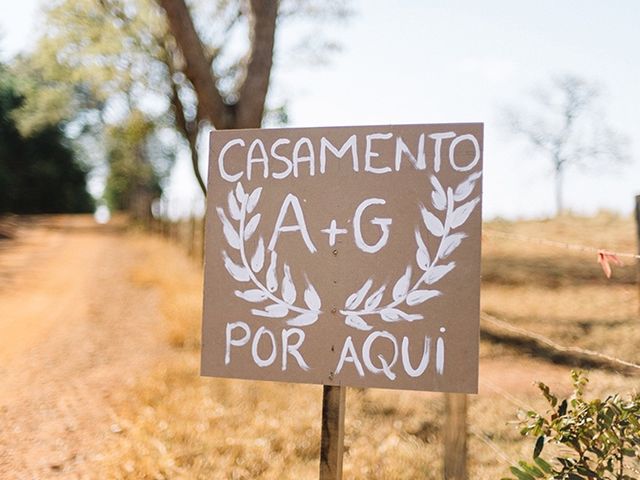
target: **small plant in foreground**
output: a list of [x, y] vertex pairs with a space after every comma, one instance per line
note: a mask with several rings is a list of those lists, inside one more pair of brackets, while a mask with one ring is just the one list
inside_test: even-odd
[[[621, 398], [618, 394], [588, 401], [584, 397], [584, 388], [588, 381], [587, 377], [581, 372], [572, 371], [574, 393], [567, 399], [560, 399], [550, 391], [549, 387], [543, 383], [537, 384], [551, 408], [545, 415], [532, 411], [526, 412], [527, 418], [523, 423], [521, 435], [537, 437], [533, 453], [533, 464], [521, 460], [517, 466], [511, 467], [511, 472], [520, 480], [550, 479], [559, 480], [581, 480], [600, 479], [631, 480], [640, 478], [640, 393], [626, 399]], [[547, 462], [540, 456], [545, 444], [553, 444], [563, 447], [553, 463]]]

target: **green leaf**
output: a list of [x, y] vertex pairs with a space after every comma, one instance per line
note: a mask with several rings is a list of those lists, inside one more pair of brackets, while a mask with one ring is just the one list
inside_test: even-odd
[[570, 472], [567, 477], [568, 479], [569, 480], [589, 480], [579, 475]]
[[546, 473], [550, 473], [552, 472], [552, 468], [549, 463], [547, 463], [544, 459], [540, 457], [536, 457], [535, 459], [534, 457], [534, 461], [538, 467]]
[[544, 478], [544, 474], [541, 470], [536, 467], [532, 465], [530, 465], [523, 461], [520, 461], [519, 464], [524, 471], [529, 474], [535, 477], [536, 478]]
[[543, 449], [545, 439], [543, 435], [542, 435], [537, 438], [534, 449], [533, 454], [533, 458], [535, 459], [539, 456]]
[[567, 408], [567, 401], [566, 399], [562, 401], [558, 409], [558, 414], [559, 416], [563, 416], [566, 414]]
[[511, 468], [510, 466], [510, 470], [518, 479], [519, 480], [535, 480], [535, 477], [534, 477], [526, 472], [512, 466]]

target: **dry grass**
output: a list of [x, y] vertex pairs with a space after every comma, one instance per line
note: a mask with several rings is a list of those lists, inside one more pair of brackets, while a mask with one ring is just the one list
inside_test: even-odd
[[161, 293], [161, 309], [164, 316], [168, 320], [165, 324], [169, 344], [178, 349], [195, 349], [199, 347], [200, 329], [200, 321], [202, 302], [202, 277], [200, 271], [195, 267], [194, 262], [185, 255], [177, 246], [168, 244], [162, 239], [139, 234], [137, 240], [141, 245], [140, 251], [146, 251], [147, 255], [143, 258], [131, 273], [131, 280], [137, 284], [159, 289]]
[[[143, 237], [146, 255], [132, 274], [134, 281], [160, 289], [169, 342], [175, 347], [175, 355], [132, 392], [127, 403], [120, 406], [116, 440], [101, 466], [104, 478], [315, 479], [318, 467], [321, 387], [313, 386], [200, 378], [198, 345], [201, 301], [201, 270], [175, 246], [157, 238]], [[498, 239], [485, 242], [484, 255], [483, 308], [495, 315], [565, 343], [581, 345], [638, 361], [637, 288], [629, 283], [634, 274], [632, 268], [618, 269], [612, 282], [604, 280], [594, 259], [578, 254]], [[347, 401], [345, 479], [386, 479], [441, 478], [443, 404], [441, 395], [415, 392], [349, 389]], [[566, 393], [569, 386], [568, 367], [552, 365], [542, 360], [530, 359], [506, 345], [482, 343], [481, 395], [471, 396], [469, 416], [469, 478], [496, 479], [508, 474], [508, 463], [530, 455], [532, 443], [520, 437], [515, 424], [518, 409], [544, 408], [544, 403], [532, 385], [535, 380], [546, 381]], [[493, 223], [490, 228], [530, 235], [634, 251], [634, 227], [630, 220], [603, 215], [589, 220], [568, 217], [552, 222]], [[612, 391], [629, 391], [630, 379], [607, 372], [591, 372], [591, 394], [602, 394]]]
[[[545, 246], [489, 237], [484, 246], [482, 304], [483, 310], [519, 326], [542, 334], [560, 343], [596, 350], [636, 362], [640, 361], [640, 355], [637, 346], [640, 341], [640, 331], [637, 327], [639, 305], [635, 263], [625, 258], [626, 267], [614, 267], [613, 279], [607, 280], [598, 264], [596, 255]], [[521, 234], [536, 238], [545, 238], [610, 249], [623, 252], [636, 252], [635, 227], [632, 220], [605, 214], [601, 214], [591, 219], [564, 217], [555, 221], [488, 224], [486, 228]]]

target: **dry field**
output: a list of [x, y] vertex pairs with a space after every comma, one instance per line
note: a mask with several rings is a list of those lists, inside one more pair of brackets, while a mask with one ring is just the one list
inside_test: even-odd
[[[161, 365], [133, 391], [118, 409], [118, 437], [101, 466], [107, 476], [119, 478], [295, 479], [316, 477], [318, 465], [321, 388], [314, 386], [198, 378], [198, 341], [200, 324], [201, 270], [176, 246], [161, 239], [138, 236], [137, 241], [145, 243], [145, 256], [131, 273], [133, 281], [148, 288], [159, 289], [168, 342], [179, 352], [171, 363]], [[638, 289], [635, 283], [635, 265], [615, 269], [612, 280], [605, 279], [593, 255], [494, 237], [488, 232], [484, 244], [482, 310], [513, 324], [545, 335], [559, 343], [593, 349], [639, 363]], [[344, 478], [383, 479], [441, 478], [443, 404], [442, 395], [426, 393], [349, 389], [347, 399]], [[556, 364], [524, 345], [492, 338], [483, 338], [481, 349], [481, 392], [469, 401], [469, 466], [471, 479], [496, 479], [508, 474], [508, 464], [531, 455], [532, 440], [519, 438], [517, 424], [519, 410], [545, 407], [533, 382], [541, 380], [567, 394], [571, 364]], [[603, 214], [591, 219], [569, 217], [545, 222], [491, 222], [486, 229], [597, 246], [628, 252], [636, 251], [633, 220]], [[592, 370], [589, 394], [602, 395], [612, 391], [629, 392], [638, 387], [637, 379], [606, 370]]]
[[[158, 236], [131, 230], [87, 228], [87, 220], [64, 219], [26, 231], [19, 242], [0, 242], [0, 438], [0, 478], [243, 479], [317, 479], [322, 387], [198, 377], [202, 273], [197, 261], [187, 256], [183, 247]], [[485, 312], [514, 325], [544, 335], [561, 344], [596, 350], [639, 363], [638, 293], [635, 264], [615, 269], [611, 281], [604, 277], [594, 255], [494, 237], [489, 230], [604, 247], [629, 253], [636, 250], [633, 220], [603, 214], [590, 219], [567, 217], [550, 221], [487, 224], [484, 242], [482, 307]], [[532, 454], [532, 440], [518, 436], [518, 411], [546, 407], [533, 382], [544, 381], [563, 394], [569, 393], [571, 358], [559, 358], [524, 341], [498, 335], [493, 329], [481, 342], [480, 394], [469, 397], [469, 479], [498, 479], [508, 474], [509, 465]], [[344, 479], [441, 479], [443, 399], [441, 394], [349, 388], [347, 398]], [[592, 369], [587, 396], [631, 392], [638, 387], [638, 376], [627, 376], [609, 369]]]

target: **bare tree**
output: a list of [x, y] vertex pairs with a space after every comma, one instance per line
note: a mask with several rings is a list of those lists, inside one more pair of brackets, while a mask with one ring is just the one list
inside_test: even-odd
[[595, 86], [576, 76], [565, 75], [554, 79], [550, 88], [536, 91], [532, 96], [534, 109], [525, 112], [520, 106], [506, 109], [505, 115], [508, 126], [511, 131], [523, 137], [551, 163], [555, 184], [555, 198], [557, 215], [564, 213], [563, 192], [565, 175], [569, 167], [580, 167], [584, 168], [628, 161], [629, 156], [627, 150], [628, 140], [608, 126], [596, 103], [599, 93]]

